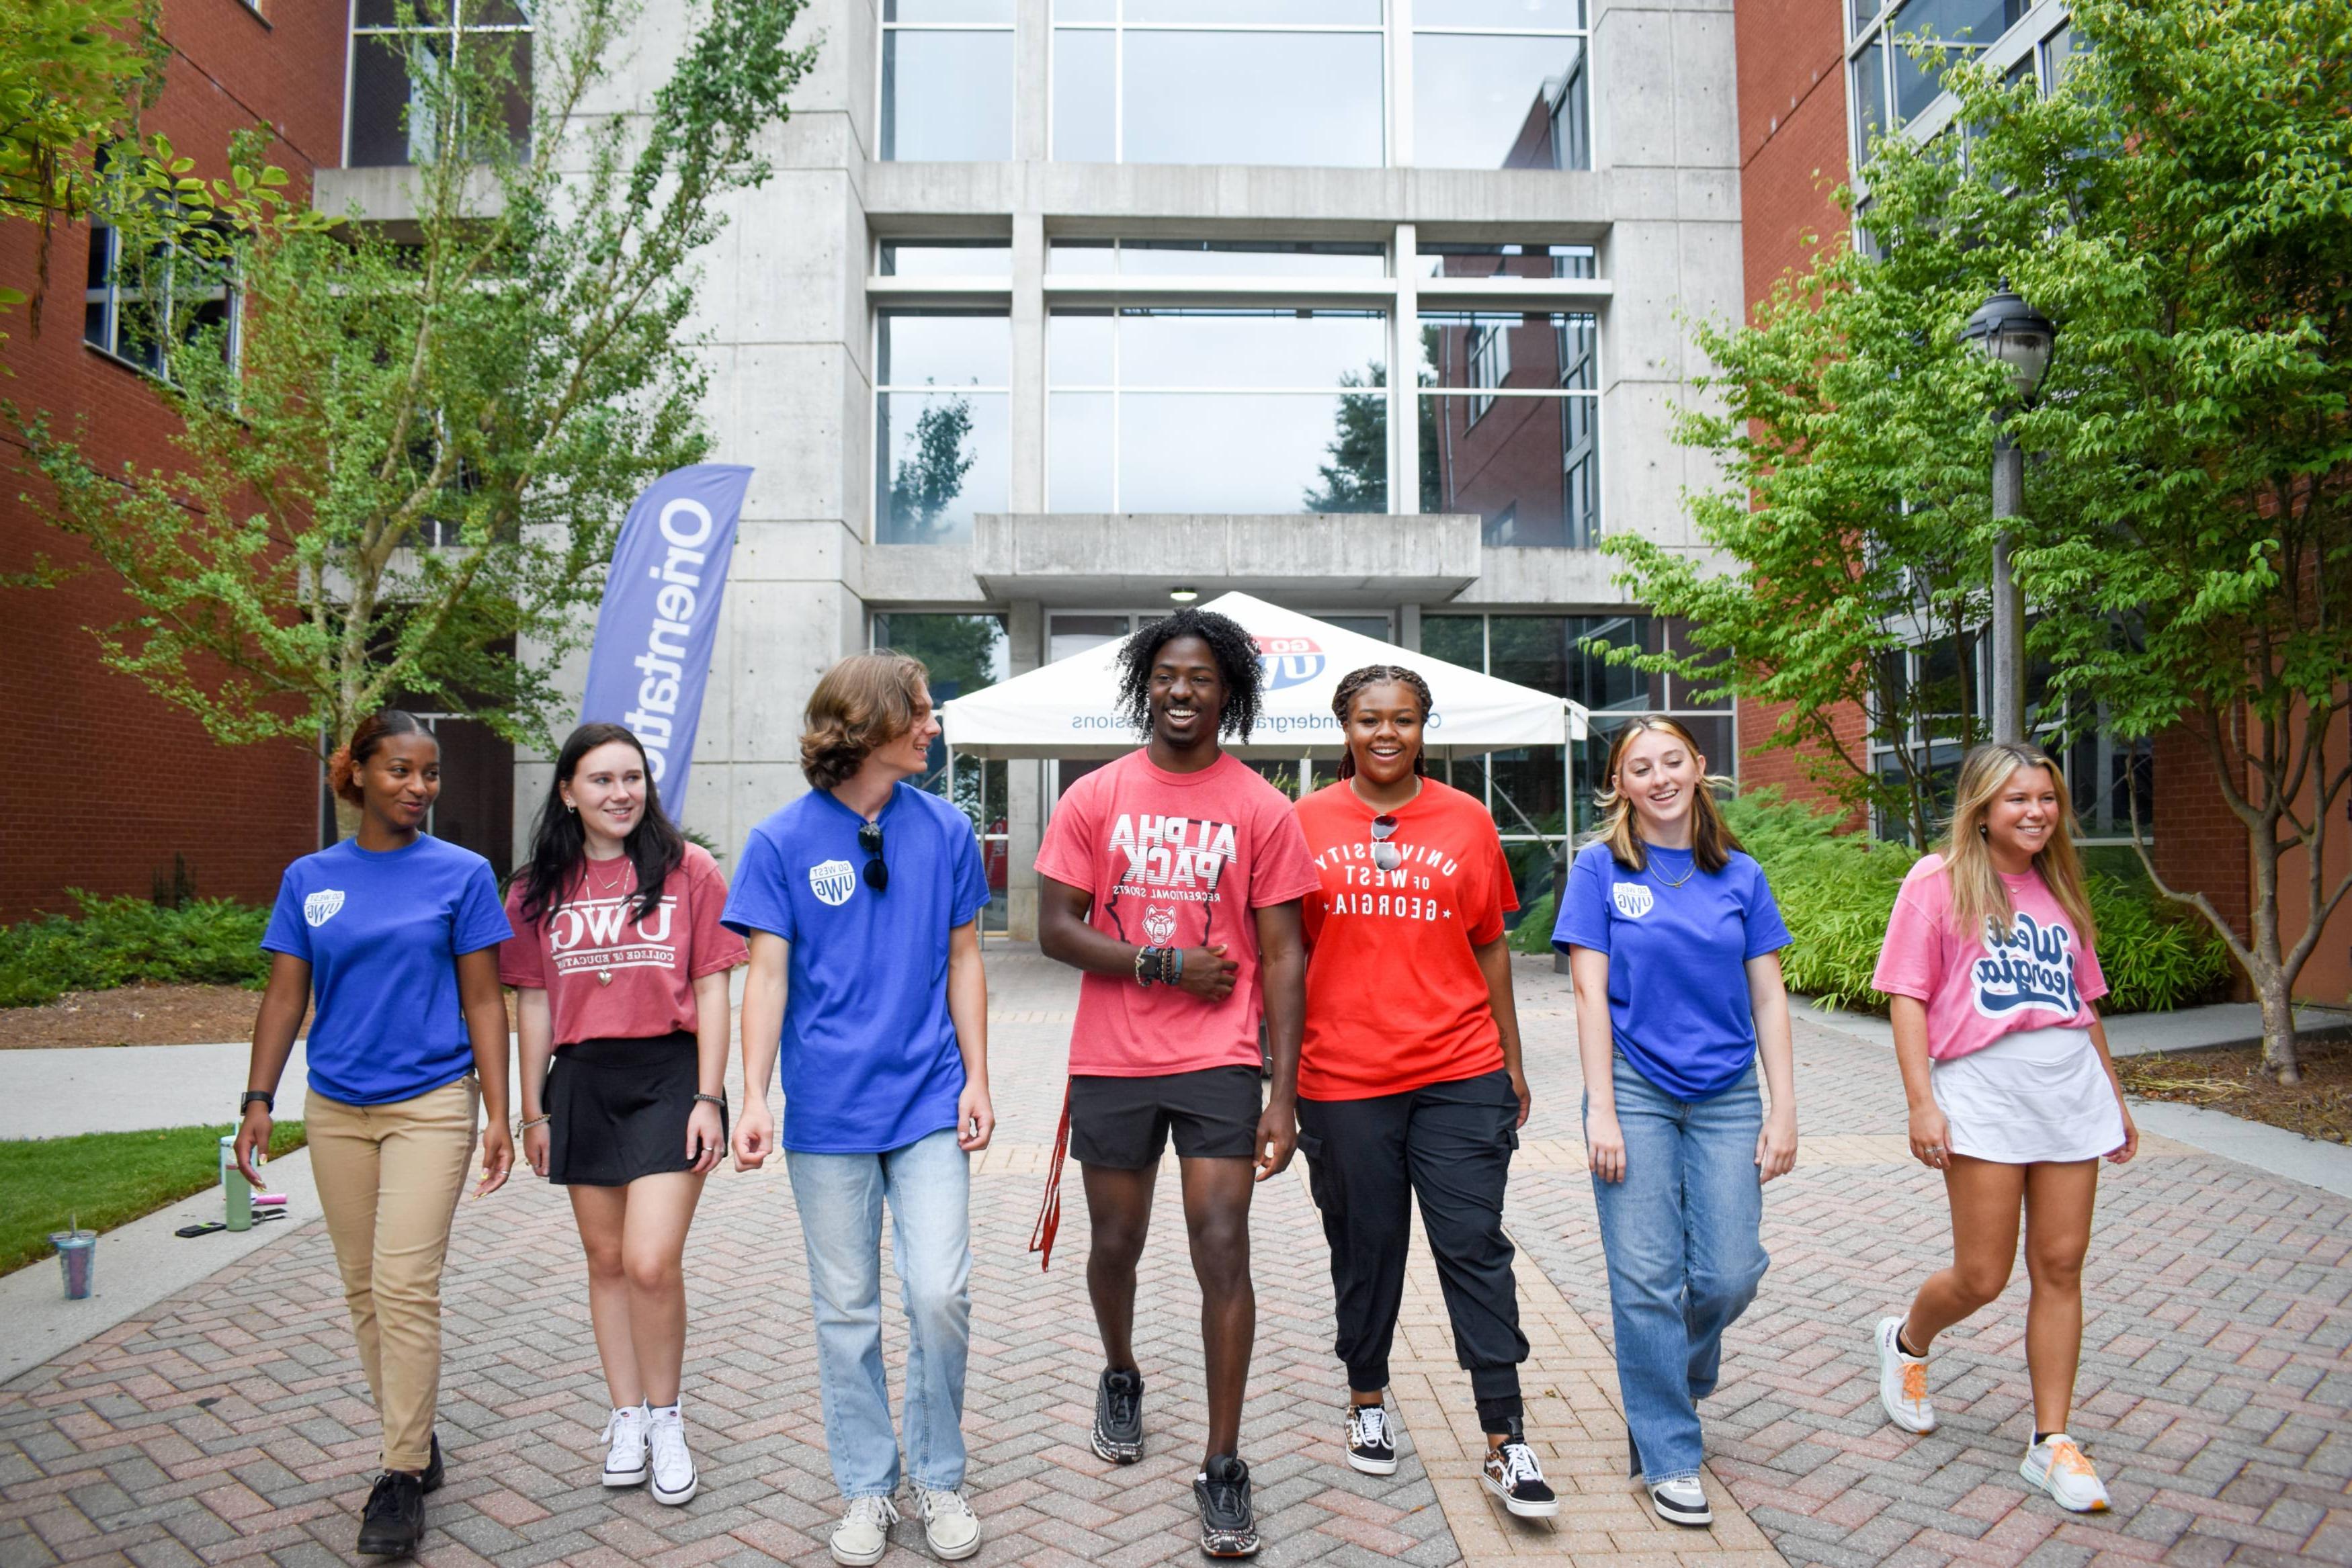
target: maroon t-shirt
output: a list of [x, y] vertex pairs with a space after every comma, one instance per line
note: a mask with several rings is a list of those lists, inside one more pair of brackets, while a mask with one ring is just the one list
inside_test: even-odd
[[728, 893], [723, 875], [709, 852], [689, 842], [683, 861], [664, 883], [658, 904], [642, 921], [634, 916], [635, 875], [626, 860], [584, 862], [555, 911], [527, 925], [521, 915], [523, 883], [519, 877], [508, 894], [507, 911], [517, 933], [499, 947], [500, 981], [511, 987], [547, 990], [555, 1047], [592, 1039], [658, 1037], [698, 1029], [693, 980], [747, 962], [745, 940], [719, 923]]

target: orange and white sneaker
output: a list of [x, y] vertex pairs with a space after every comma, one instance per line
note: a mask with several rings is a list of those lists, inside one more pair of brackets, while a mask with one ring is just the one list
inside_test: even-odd
[[2029, 1448], [2020, 1469], [2024, 1479], [2046, 1490], [2062, 1508], [2077, 1512], [2105, 1511], [2111, 1506], [2108, 1495], [2086, 1456], [2072, 1437], [2062, 1432], [2050, 1434]]
[[1874, 1335], [1879, 1365], [1879, 1395], [1885, 1413], [1895, 1425], [1915, 1435], [1933, 1432], [1937, 1422], [1927, 1391], [1927, 1358], [1903, 1353], [1898, 1338], [1903, 1318], [1892, 1316], [1880, 1320]]

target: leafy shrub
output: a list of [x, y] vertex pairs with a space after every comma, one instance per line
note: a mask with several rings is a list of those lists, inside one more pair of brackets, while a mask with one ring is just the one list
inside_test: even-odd
[[103, 898], [70, 889], [79, 913], [45, 916], [0, 930], [0, 1007], [29, 1006], [51, 1001], [67, 990], [103, 989], [138, 982], [239, 984], [257, 988], [268, 977], [267, 957], [257, 946], [268, 919], [268, 910], [226, 899], [191, 899], [175, 908], [160, 907], [151, 899], [129, 895]]
[[1551, 936], [1557, 922], [1557, 894], [1548, 890], [1525, 909], [1517, 923], [1507, 934], [1507, 946], [1511, 952], [1529, 955], [1541, 955], [1552, 952]]

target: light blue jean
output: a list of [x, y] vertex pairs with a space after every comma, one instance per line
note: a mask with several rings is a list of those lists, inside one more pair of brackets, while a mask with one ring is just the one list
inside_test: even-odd
[[1761, 1186], [1755, 1157], [1763, 1113], [1755, 1066], [1720, 1094], [1697, 1102], [1680, 1102], [1650, 1083], [1620, 1055], [1614, 1056], [1614, 1103], [1627, 1154], [1622, 1182], [1593, 1181], [1608, 1274], [1622, 1396], [1644, 1479], [1651, 1485], [1698, 1475], [1703, 1457], [1697, 1406], [1717, 1385], [1723, 1333], [1750, 1304], [1769, 1261], [1760, 1242]]
[[885, 1201], [893, 1218], [893, 1254], [909, 1332], [903, 1415], [907, 1469], [918, 1485], [940, 1491], [962, 1486], [967, 1456], [961, 1430], [970, 1333], [969, 1155], [958, 1147], [955, 1130], [944, 1129], [901, 1148], [877, 1155], [786, 1154], [809, 1264], [824, 1427], [834, 1478], [843, 1497], [889, 1496], [901, 1478], [899, 1444], [891, 1421], [882, 1350], [879, 1255]]

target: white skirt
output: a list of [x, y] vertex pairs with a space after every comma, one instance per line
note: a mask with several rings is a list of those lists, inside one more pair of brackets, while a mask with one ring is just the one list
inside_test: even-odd
[[2048, 1028], [2013, 1033], [1966, 1056], [1934, 1063], [1930, 1091], [1948, 1121], [1951, 1152], [1996, 1163], [2073, 1162], [2100, 1157], [2122, 1145], [2124, 1135], [2120, 1104], [2087, 1030]]

